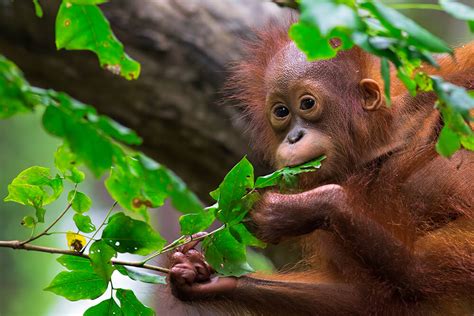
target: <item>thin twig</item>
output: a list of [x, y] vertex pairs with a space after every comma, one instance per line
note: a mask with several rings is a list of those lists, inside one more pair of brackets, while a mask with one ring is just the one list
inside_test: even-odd
[[47, 234], [50, 229], [57, 224], [60, 220], [68, 211], [72, 206], [72, 203], [75, 197], [77, 190], [77, 184], [75, 184], [74, 189], [74, 193], [72, 197], [70, 204], [69, 202], [68, 204], [64, 210], [48, 227], [42, 232], [36, 236], [28, 238], [27, 240], [21, 242], [21, 244], [25, 244], [33, 241]]
[[83, 252], [85, 251], [87, 247], [90, 243], [95, 237], [100, 230], [104, 225], [106, 221], [110, 215], [112, 211], [117, 204], [119, 202], [115, 201], [114, 202], [112, 206], [111, 206], [106, 215], [104, 219], [101, 224], [83, 248], [82, 251]]
[[[44, 253], [61, 254], [70, 255], [84, 258], [89, 259], [89, 255], [83, 253], [70, 250], [61, 249], [41, 246], [34, 245], [27, 243], [23, 243], [18, 240], [13, 240], [11, 241], [0, 241], [0, 247], [31, 251], [44, 252]], [[141, 263], [143, 262], [128, 261], [116, 259], [112, 259], [111, 262], [114, 265], [120, 265], [129, 266], [151, 270], [163, 273], [169, 273], [169, 269], [157, 266]]]
[[[49, 232], [45, 234], [46, 236], [55, 235], [66, 235], [70, 232]], [[91, 237], [84, 235], [80, 233], [76, 233], [74, 234], [85, 238], [86, 239], [92, 239]]]
[[223, 225], [211, 232], [201, 236], [194, 238], [193, 239], [191, 235], [189, 239], [189, 240], [186, 241], [182, 243], [179, 242], [186, 236], [182, 236], [178, 239], [174, 241], [170, 244], [166, 246], [161, 250], [156, 252], [145, 259], [140, 263], [144, 264], [150, 260], [160, 255], [175, 249], [180, 246], [182, 246], [189, 243], [194, 241], [198, 241], [202, 240], [207, 237], [214, 234], [223, 229], [227, 226]]

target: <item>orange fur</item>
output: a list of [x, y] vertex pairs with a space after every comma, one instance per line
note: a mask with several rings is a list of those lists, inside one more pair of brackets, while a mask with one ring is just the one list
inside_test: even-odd
[[[377, 115], [369, 116], [350, 103], [354, 96], [346, 84], [368, 77], [380, 82], [379, 61], [358, 48], [341, 52], [331, 61], [322, 61], [332, 76], [325, 84], [344, 107], [340, 109], [340, 117], [347, 119], [347, 125], [332, 127], [332, 134], [338, 141], [338, 153], [341, 157], [340, 175], [329, 182], [341, 185], [348, 193], [352, 211], [351, 224], [343, 223], [333, 231], [317, 231], [305, 237], [307, 271], [270, 276], [249, 276], [253, 281], [242, 282], [247, 294], [241, 294], [242, 306], [256, 314], [269, 314], [288, 315], [292, 313], [324, 315], [465, 315], [474, 313], [474, 190], [472, 184], [474, 176], [474, 153], [461, 150], [450, 159], [439, 157], [433, 148], [443, 123], [434, 107], [434, 95], [427, 92], [412, 99], [401, 85], [395, 82], [392, 88], [394, 107], [381, 110]], [[270, 164], [277, 141], [267, 119], [264, 107], [266, 98], [265, 77], [269, 65], [275, 55], [290, 42], [287, 33], [287, 25], [279, 26], [272, 25], [260, 33], [258, 40], [249, 46], [247, 57], [235, 67], [228, 89], [233, 92], [233, 98], [242, 103], [255, 148]], [[454, 83], [472, 89], [474, 80], [474, 42], [456, 50], [455, 59], [448, 56], [439, 57], [440, 69], [424, 66], [422, 70], [430, 74], [439, 75]], [[394, 151], [385, 156], [379, 145], [384, 143], [395, 144]], [[358, 164], [368, 151], [374, 154], [374, 161], [362, 166]], [[301, 181], [312, 188], [317, 184], [306, 174]], [[361, 236], [368, 236], [369, 240], [357, 240]]]

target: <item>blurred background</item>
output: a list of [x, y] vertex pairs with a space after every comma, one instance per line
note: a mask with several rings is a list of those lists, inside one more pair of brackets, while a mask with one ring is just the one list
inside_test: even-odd
[[[250, 153], [248, 143], [238, 116], [239, 108], [216, 102], [222, 98], [221, 89], [231, 63], [242, 56], [242, 39], [252, 38], [252, 30], [271, 21], [284, 18], [287, 12], [268, 1], [250, 0], [114, 0], [101, 6], [108, 18], [117, 37], [124, 43], [127, 53], [142, 63], [142, 74], [138, 80], [130, 82], [100, 69], [97, 60], [91, 53], [56, 51], [54, 45], [54, 23], [59, 1], [43, 1], [44, 17], [40, 19], [35, 16], [33, 4], [29, 1], [0, 0], [0, 53], [17, 63], [31, 83], [37, 86], [64, 91], [81, 101], [93, 105], [99, 110], [138, 132], [144, 139], [142, 150], [173, 170], [186, 181], [205, 203], [210, 202], [207, 193], [216, 187], [230, 168], [247, 153], [256, 165], [258, 174], [268, 171], [267, 166], [260, 165]], [[49, 254], [31, 253], [0, 248], [0, 316], [33, 315], [80, 315], [90, 304], [84, 301], [73, 303], [51, 293], [42, 291], [62, 268]], [[53, 154], [60, 141], [46, 134], [41, 127], [41, 112], [14, 117], [0, 122], [0, 240], [25, 239], [30, 232], [19, 225], [23, 216], [31, 214], [32, 210], [2, 200], [7, 194], [7, 185], [21, 170], [34, 165], [53, 167]], [[465, 24], [455, 20], [441, 12], [424, 10], [404, 11], [424, 27], [454, 46], [473, 40]], [[94, 222], [100, 222], [112, 203], [101, 182], [88, 173], [86, 183], [81, 185], [81, 190], [93, 198], [94, 204], [91, 212]], [[178, 214], [166, 205], [159, 209], [151, 210], [154, 225], [169, 241], [179, 236]], [[160, 308], [160, 292], [163, 288], [133, 283], [119, 277], [116, 282], [118, 286], [132, 287], [142, 300], [158, 307], [161, 315], [168, 315], [167, 308]], [[273, 246], [266, 250], [266, 254], [277, 268], [289, 263], [288, 258], [297, 257], [297, 251], [287, 245], [276, 250]], [[66, 243], [64, 234], [45, 237], [44, 245], [64, 247]], [[49, 206], [46, 221], [50, 220], [65, 207], [67, 201], [61, 200]], [[73, 229], [73, 223], [66, 218], [53, 231], [62, 232]], [[422, 3], [436, 3], [436, 1], [416, 1]]]

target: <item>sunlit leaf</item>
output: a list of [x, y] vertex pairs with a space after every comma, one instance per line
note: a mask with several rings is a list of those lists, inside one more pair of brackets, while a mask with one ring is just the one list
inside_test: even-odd
[[107, 290], [107, 282], [101, 277], [94, 273], [83, 271], [78, 271], [66, 272], [64, 271], [59, 273], [45, 290], [56, 294], [62, 296], [71, 301], [74, 301], [86, 299], [95, 299], [102, 295]]
[[74, 192], [75, 191], [70, 191], [68, 194], [68, 201], [72, 204], [72, 208], [77, 212], [83, 214], [81, 213], [87, 212], [90, 208], [92, 204], [92, 201], [90, 197], [83, 193], [78, 191]]
[[60, 195], [63, 189], [63, 183], [61, 179], [57, 177], [53, 178], [50, 174], [50, 168], [35, 166], [24, 170], [8, 185], [8, 196], [3, 200], [19, 203], [25, 205], [32, 206], [36, 209], [37, 221], [40, 222], [44, 222], [44, 210], [43, 206], [55, 201]]
[[337, 52], [331, 45], [328, 39], [322, 36], [317, 28], [307, 23], [299, 22], [292, 25], [289, 31], [289, 35], [299, 49], [304, 52], [307, 57], [309, 61], [320, 59], [329, 59], [335, 57]]
[[215, 214], [216, 208], [211, 207], [201, 212], [197, 213], [193, 213], [184, 215], [180, 217], [179, 221], [181, 229], [181, 234], [186, 235], [191, 235], [198, 232], [204, 231], [214, 222], [215, 218]]
[[59, 147], [58, 148], [54, 155], [55, 159], [55, 165], [58, 170], [60, 170], [63, 175], [74, 183], [81, 183], [85, 178], [85, 174], [77, 168], [78, 162], [77, 156], [72, 152], [65, 142], [64, 144]]
[[96, 230], [95, 226], [92, 222], [91, 218], [88, 216], [77, 213], [73, 215], [73, 219], [75, 223], [77, 228], [81, 231], [85, 233], [90, 233]]
[[84, 316], [121, 316], [122, 314], [120, 307], [118, 305], [113, 298], [112, 298], [105, 300], [100, 303], [96, 305], [91, 307], [84, 312]]
[[65, 48], [69, 50], [90, 50], [97, 54], [101, 66], [115, 74], [119, 74], [128, 79], [135, 79], [139, 76], [140, 70], [140, 64], [129, 57], [124, 51], [123, 45], [119, 42], [111, 30], [109, 23], [99, 8], [94, 5], [85, 5], [75, 4], [69, 1], [63, 1], [58, 12], [56, 20], [56, 45], [58, 49]]
[[36, 225], [36, 220], [31, 216], [26, 216], [22, 218], [21, 225], [28, 228], [34, 228]]
[[442, 155], [448, 157], [450, 156], [459, 149], [460, 149], [461, 144], [460, 140], [459, 135], [452, 131], [452, 130], [445, 126], [441, 131], [436, 147], [437, 152]]
[[70, 231], [66, 233], [66, 237], [67, 243], [70, 249], [78, 252], [82, 250], [86, 244], [86, 240], [85, 237], [79, 234]]
[[117, 251], [123, 253], [127, 252], [132, 254], [147, 255], [154, 251], [162, 249], [166, 241], [149, 225], [143, 221], [135, 220], [127, 216], [123, 213], [117, 213], [110, 218], [102, 234], [102, 239], [109, 245]]
[[115, 269], [110, 260], [116, 255], [116, 251], [111, 247], [104, 241], [100, 240], [101, 241], [96, 241], [91, 245], [89, 255], [90, 259], [92, 263], [93, 270], [106, 281], [110, 281], [110, 277]]
[[117, 294], [116, 292], [117, 297], [121, 304], [121, 309], [124, 316], [150, 316], [155, 315], [154, 311], [150, 308], [141, 303], [137, 298], [133, 292], [134, 291], [123, 289], [117, 289]]
[[77, 271], [89, 272], [92, 273], [93, 271], [92, 267], [91, 262], [89, 259], [71, 255], [63, 255], [59, 257], [58, 256], [57, 260], [60, 264], [68, 269], [68, 270]]

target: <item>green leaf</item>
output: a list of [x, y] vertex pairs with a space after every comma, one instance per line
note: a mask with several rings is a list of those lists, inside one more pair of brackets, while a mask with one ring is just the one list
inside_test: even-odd
[[121, 316], [122, 312], [120, 308], [113, 298], [112, 298], [105, 300], [100, 303], [96, 305], [91, 307], [85, 311], [84, 316]]
[[324, 155], [313, 160], [297, 166], [289, 167], [285, 167], [274, 172], [268, 175], [258, 177], [255, 182], [255, 188], [261, 189], [262, 188], [274, 186], [280, 183], [283, 178], [287, 178], [293, 176], [303, 173], [309, 172], [313, 172], [321, 167], [321, 162], [326, 158]]
[[189, 189], [183, 181], [171, 170], [167, 170], [170, 178], [170, 184], [168, 189], [172, 204], [174, 208], [181, 212], [185, 214], [189, 213], [202, 212], [203, 208], [202, 204], [198, 197], [191, 191]]
[[[334, 57], [339, 49], [350, 49], [353, 45], [352, 35], [355, 31], [364, 29], [364, 25], [356, 13], [353, 7], [339, 1], [328, 0], [323, 1], [301, 0], [300, 7], [301, 14], [299, 22], [293, 25], [290, 29], [289, 34], [299, 49], [303, 51], [309, 60], [326, 59]], [[338, 38], [340, 42], [339, 46], [331, 45], [330, 39]]]
[[390, 90], [390, 66], [388, 61], [386, 58], [382, 58], [381, 61], [381, 74], [384, 81], [384, 92], [386, 100], [388, 107], [391, 103]]
[[113, 248], [117, 251], [121, 253], [127, 252], [132, 254], [147, 255], [155, 251], [162, 249], [166, 241], [149, 225], [143, 221], [135, 220], [127, 216], [123, 213], [118, 213], [110, 217], [107, 225], [102, 234], [102, 238]]
[[360, 28], [360, 23], [359, 18], [354, 10], [350, 7], [344, 4], [340, 4], [335, 1], [323, 1], [301, 0], [300, 5], [301, 15], [300, 20], [308, 24], [311, 24], [318, 28], [322, 36], [326, 37], [331, 35], [332, 31], [336, 29], [347, 32], [349, 34], [354, 30]]
[[145, 177], [150, 179], [146, 185], [150, 186], [149, 191], [156, 190], [151, 186], [155, 183], [155, 178], [163, 179], [161, 185], [157, 188], [161, 189], [163, 184], [168, 183], [164, 191], [168, 194], [171, 199], [173, 206], [182, 213], [188, 213], [201, 212], [203, 208], [202, 204], [195, 194], [189, 190], [183, 181], [172, 171], [159, 164], [142, 153], [138, 153], [138, 159], [145, 172]]
[[63, 1], [58, 12], [56, 20], [56, 45], [58, 49], [65, 48], [69, 50], [89, 50], [97, 54], [101, 66], [115, 74], [119, 74], [130, 80], [138, 78], [140, 71], [140, 64], [135, 61], [125, 54], [123, 46], [117, 39], [111, 30], [109, 23], [99, 8], [94, 5], [82, 5], [74, 4], [69, 1]]
[[135, 157], [124, 157], [123, 161], [118, 161], [112, 169], [109, 177], [105, 182], [106, 187], [113, 199], [117, 200], [121, 206], [128, 210], [135, 211], [143, 211], [150, 207], [160, 207], [168, 196], [167, 191], [170, 184], [170, 180], [166, 171], [161, 165], [157, 164], [157, 167], [153, 169], [145, 169], [142, 163]]
[[[97, 122], [97, 126], [105, 133], [116, 140], [126, 144], [133, 145], [139, 145], [142, 143], [142, 139], [136, 134], [136, 132], [124, 126], [108, 117], [104, 116], [96, 116]], [[90, 121], [94, 122], [96, 121], [91, 120], [91, 114], [88, 117]]]
[[436, 149], [439, 154], [443, 156], [448, 157], [458, 150], [461, 146], [459, 135], [446, 126], [444, 126], [439, 136], [438, 141], [436, 145]]
[[39, 0], [33, 0], [33, 3], [35, 7], [35, 13], [37, 16], [37, 17], [41, 18], [43, 15], [43, 11], [41, 6], [39, 2]]
[[202, 246], [204, 250], [206, 261], [219, 273], [229, 276], [240, 276], [254, 271], [247, 262], [246, 259], [246, 247], [235, 239], [230, 232], [228, 228], [226, 228], [204, 239]]
[[91, 245], [90, 250], [89, 256], [92, 263], [93, 270], [107, 282], [109, 282], [112, 274], [115, 269], [111, 262], [112, 257], [116, 256], [116, 251], [111, 247], [104, 241], [100, 240], [101, 241], [96, 241]]
[[96, 230], [95, 226], [92, 222], [90, 217], [82, 214], [77, 213], [73, 215], [73, 219], [75, 223], [77, 228], [81, 231], [85, 233], [90, 233]]
[[101, 277], [94, 273], [83, 271], [78, 271], [66, 272], [64, 271], [59, 273], [45, 290], [56, 294], [62, 296], [71, 301], [74, 301], [86, 299], [95, 299], [102, 295], [106, 291], [108, 283]]
[[416, 94], [417, 89], [417, 85], [415, 81], [407, 74], [404, 68], [398, 68], [397, 75], [397, 76], [404, 84], [408, 90], [411, 96], [415, 96]]
[[432, 80], [426, 73], [422, 72], [417, 72], [414, 79], [416, 83], [419, 90], [426, 92], [432, 91], [433, 89]]
[[466, 112], [474, 108], [474, 97], [470, 96], [466, 89], [455, 85], [445, 81], [440, 77], [436, 76], [432, 76], [434, 90], [437, 94], [440, 99], [445, 102], [457, 112]]
[[465, 20], [470, 22], [474, 22], [474, 8], [462, 3], [452, 0], [439, 0], [439, 3], [444, 10], [445, 11], [456, 18], [461, 20]]
[[38, 97], [31, 92], [31, 87], [25, 79], [21, 71], [15, 64], [4, 57], [5, 56], [0, 55], [0, 119], [4, 119], [20, 113], [31, 112], [39, 102]]
[[198, 232], [204, 231], [211, 226], [215, 219], [215, 212], [217, 208], [216, 207], [212, 208], [209, 208], [199, 213], [193, 213], [184, 215], [179, 218], [179, 222], [181, 229], [181, 235], [190, 235], [194, 234]]
[[34, 207], [37, 211], [37, 218], [38, 222], [44, 222], [44, 214], [45, 210], [41, 207], [56, 200], [62, 192], [63, 188], [63, 181], [59, 178], [52, 178], [49, 168], [34, 166], [22, 171], [8, 186], [8, 195], [3, 201], [10, 201]]
[[33, 217], [29, 216], [24, 216], [21, 222], [21, 225], [28, 228], [34, 228], [36, 225], [36, 221]]
[[266, 256], [255, 251], [251, 249], [247, 249], [247, 259], [249, 264], [254, 270], [258, 272], [273, 273], [277, 270], [276, 269], [273, 264], [271, 260], [266, 257]]
[[78, 163], [77, 157], [70, 149], [68, 145], [65, 143], [58, 148], [54, 155], [55, 159], [55, 165], [58, 170], [60, 170], [63, 175], [74, 183], [81, 183], [85, 178], [85, 174], [76, 167]]
[[474, 135], [462, 135], [460, 139], [461, 139], [461, 143], [463, 147], [471, 151], [474, 151]]
[[245, 156], [239, 163], [235, 165], [225, 177], [223, 181], [219, 186], [219, 193], [218, 200], [219, 207], [222, 211], [224, 219], [240, 202], [241, 198], [254, 188], [254, 180], [253, 167]]
[[181, 179], [168, 169], [143, 154], [139, 154], [132, 157], [126, 157], [116, 163], [113, 168], [109, 177], [105, 183], [108, 190], [112, 197], [120, 203], [120, 205], [129, 210], [137, 212], [142, 212], [151, 207], [158, 207], [162, 205], [167, 197], [171, 198], [174, 207], [184, 213], [198, 212], [202, 211], [202, 205], [198, 198], [189, 190]]
[[66, 234], [66, 240], [68, 245], [70, 249], [75, 251], [78, 252], [82, 250], [87, 245], [86, 240], [84, 236], [80, 234], [70, 231], [69, 230]]
[[[80, 161], [84, 162], [97, 177], [101, 175], [111, 167], [114, 148], [113, 144], [102, 134], [96, 129], [94, 125], [80, 117], [76, 117], [77, 113], [68, 108], [69, 104], [64, 101], [58, 106], [48, 106], [43, 115], [43, 127], [50, 133], [59, 137], [65, 138], [70, 147], [71, 151], [75, 153]], [[79, 109], [78, 112], [84, 112]]]
[[361, 7], [367, 10], [373, 14], [391, 34], [394, 37], [401, 39], [406, 37], [407, 42], [417, 47], [426, 49], [432, 52], [445, 53], [450, 53], [452, 52], [448, 45], [438, 38], [405, 16], [395, 10], [384, 5], [378, 1], [362, 2]]
[[68, 194], [68, 199], [69, 203], [72, 203], [72, 208], [77, 212], [81, 214], [88, 211], [91, 207], [92, 203], [92, 199], [85, 194], [81, 192], [72, 190]]
[[90, 260], [88, 259], [77, 256], [69, 255], [63, 255], [59, 257], [58, 256], [57, 260], [61, 265], [65, 267], [69, 270], [76, 271], [81, 271], [86, 272], [93, 273], [92, 265]]
[[66, 0], [69, 2], [74, 4], [83, 5], [95, 5], [105, 3], [109, 1], [107, 0]]
[[155, 274], [150, 273], [138, 270], [133, 270], [124, 266], [120, 265], [115, 265], [116, 269], [123, 275], [127, 276], [131, 279], [137, 281], [154, 284], [167, 284], [166, 281], [166, 277], [161, 275]]
[[231, 233], [234, 238], [246, 246], [252, 246], [262, 248], [266, 247], [266, 244], [258, 239], [248, 231], [248, 230], [244, 224], [238, 224], [229, 227]]
[[133, 291], [124, 289], [117, 289], [116, 295], [121, 304], [121, 309], [124, 316], [150, 316], [155, 315], [154, 311], [150, 308], [144, 305], [138, 300]]
[[305, 53], [309, 61], [312, 61], [320, 59], [328, 59], [332, 58], [336, 56], [337, 50], [333, 48], [330, 44], [328, 39], [322, 36], [319, 31], [316, 27], [307, 23], [299, 22], [292, 25], [289, 30], [289, 34], [290, 38], [294, 41], [296, 45], [301, 51]]

